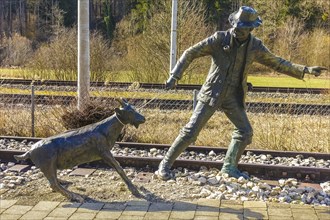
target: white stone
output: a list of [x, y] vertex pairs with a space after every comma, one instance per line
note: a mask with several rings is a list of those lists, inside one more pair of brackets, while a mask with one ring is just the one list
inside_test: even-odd
[[211, 177], [213, 178], [210, 178], [206, 181], [212, 185], [215, 185], [219, 183], [219, 182], [216, 177]]
[[260, 186], [256, 186], [252, 187], [252, 189], [253, 192], [258, 192], [260, 188], [258, 187]]
[[212, 150], [211, 150], [208, 155], [212, 157], [217, 155], [216, 154], [216, 153]]
[[207, 189], [203, 188], [200, 193], [200, 196], [205, 198], [206, 197], [210, 195], [211, 195], [211, 191]]
[[250, 181], [248, 182], [247, 182], [246, 186], [251, 189], [254, 185], [254, 183]]
[[208, 180], [204, 177], [200, 177], [199, 179], [198, 177], [198, 181], [202, 184], [205, 184], [207, 181]]
[[285, 179], [281, 179], [277, 181], [279, 182], [279, 184], [281, 187], [285, 185], [286, 181]]

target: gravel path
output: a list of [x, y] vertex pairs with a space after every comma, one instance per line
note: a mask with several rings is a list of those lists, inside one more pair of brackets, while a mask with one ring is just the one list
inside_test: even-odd
[[[134, 168], [125, 168], [126, 173], [146, 196], [149, 201], [172, 200], [187, 200], [191, 201], [201, 198], [224, 199], [230, 200], [253, 201], [261, 200], [266, 201], [283, 203], [304, 204], [330, 206], [330, 181], [322, 183], [318, 187], [314, 188], [300, 184], [295, 178], [283, 179], [279, 179], [276, 183], [272, 183], [253, 177], [250, 180], [231, 178], [215, 169], [208, 169], [202, 166], [199, 171], [193, 171], [182, 168], [174, 169], [175, 178], [168, 181], [162, 181], [158, 179], [151, 173], [144, 170], [137, 170]], [[51, 190], [46, 179], [38, 168], [32, 167], [29, 171], [20, 173], [7, 170], [15, 163], [0, 163], [0, 194], [2, 199], [16, 199], [23, 204], [27, 203], [32, 204], [42, 200], [51, 201], [67, 201], [62, 195]], [[58, 174], [59, 178], [72, 182], [66, 186], [71, 190], [85, 196], [87, 201], [101, 201], [105, 202], [114, 201], [124, 201], [133, 197], [118, 175], [111, 169], [99, 169], [89, 176], [69, 176], [75, 168], [59, 171]], [[28, 150], [33, 143], [4, 140], [0, 140], [0, 149]], [[136, 150], [130, 152], [127, 148], [121, 149], [117, 148], [112, 151], [118, 154], [128, 155], [130, 154], [134, 155], [138, 154], [159, 156], [163, 153], [156, 149], [141, 152]], [[241, 159], [257, 160], [270, 159], [267, 155], [261, 156], [249, 155], [249, 153]], [[306, 158], [310, 164], [324, 164], [329, 168], [329, 160], [325, 161]], [[191, 155], [191, 152], [185, 152], [182, 157], [201, 157], [205, 155]], [[304, 159], [298, 158], [291, 159], [296, 162]], [[211, 152], [205, 157], [214, 157]], [[284, 159], [276, 159], [279, 161], [289, 161]], [[140, 178], [141, 174], [144, 178]]]

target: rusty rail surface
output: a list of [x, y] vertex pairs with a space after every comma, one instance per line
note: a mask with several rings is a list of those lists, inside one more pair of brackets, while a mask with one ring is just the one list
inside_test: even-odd
[[[261, 178], [273, 179], [286, 178], [296, 178], [301, 181], [306, 181], [321, 182], [330, 180], [330, 168], [322, 168], [298, 166], [268, 165], [264, 164], [239, 163], [239, 169], [246, 171], [251, 175]], [[115, 156], [116, 160], [123, 166], [129, 167], [142, 168], [154, 170], [158, 167], [161, 158], [151, 157], [120, 156]], [[330, 155], [322, 153], [296, 152], [258, 150], [248, 149], [255, 154], [270, 154], [274, 157], [280, 156], [283, 157], [293, 157], [298, 155], [302, 155], [306, 158], [313, 157], [316, 159], [329, 159]], [[184, 167], [190, 169], [197, 170], [202, 166], [220, 169], [224, 163], [216, 161], [188, 160], [177, 159], [172, 167]], [[116, 142], [121, 147], [125, 147], [139, 149], [146, 149], [155, 148], [162, 149], [169, 148], [171, 145], [161, 144], [133, 143], [129, 142]], [[23, 151], [0, 150], [0, 161], [15, 162], [13, 155], [23, 154]], [[225, 152], [227, 148], [222, 148], [199, 146], [191, 146], [186, 150], [192, 150], [198, 152], [208, 152], [212, 150], [217, 153]], [[19, 141], [24, 141], [22, 140], [37, 142], [39, 138], [18, 137], [2, 136], [0, 139], [11, 139]], [[88, 166], [97, 167], [109, 167], [101, 161], [96, 161], [98, 162], [89, 163]], [[83, 167], [87, 165], [82, 165]]]

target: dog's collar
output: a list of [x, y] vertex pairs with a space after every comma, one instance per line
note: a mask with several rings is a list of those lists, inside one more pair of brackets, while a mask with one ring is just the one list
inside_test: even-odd
[[124, 126], [126, 125], [121, 121], [117, 115], [117, 113], [115, 113], [115, 116], [120, 123]]

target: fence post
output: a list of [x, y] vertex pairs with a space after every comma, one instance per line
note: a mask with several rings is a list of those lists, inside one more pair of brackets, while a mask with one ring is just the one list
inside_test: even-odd
[[193, 92], [193, 110], [194, 110], [197, 104], [197, 98], [198, 90], [194, 89]]
[[31, 133], [33, 134], [31, 134], [33, 138], [35, 135], [35, 104], [34, 97], [35, 99], [34, 95], [35, 97], [34, 92], [34, 86], [32, 83], [31, 88]]
[[[197, 103], [197, 98], [198, 90], [194, 89], [193, 92], [193, 112], [195, 110]], [[195, 142], [193, 142], [192, 145], [195, 145]]]

